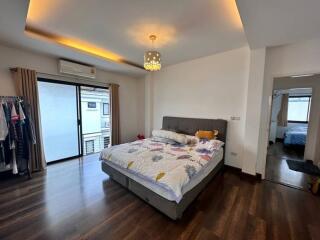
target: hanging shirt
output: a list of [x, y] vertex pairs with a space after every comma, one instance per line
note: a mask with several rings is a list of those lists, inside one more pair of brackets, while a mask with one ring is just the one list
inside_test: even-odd
[[[17, 140], [17, 136], [15, 124], [18, 121], [16, 120], [12, 120], [17, 118], [14, 116], [18, 116], [17, 114], [13, 103], [9, 103], [11, 104], [8, 104], [7, 112], [9, 121], [9, 126], [8, 124], [9, 130], [10, 144], [11, 146], [13, 142]], [[11, 149], [13, 149], [12, 146]]]
[[20, 102], [19, 102], [18, 106], [19, 108], [18, 112], [19, 110], [19, 119], [20, 121], [24, 121], [26, 118], [25, 114], [24, 113], [23, 109]]
[[14, 174], [18, 174], [18, 169], [16, 157], [15, 148], [15, 144], [13, 143], [12, 159], [12, 173]]
[[23, 102], [22, 106], [26, 117], [25, 124], [26, 122], [27, 132], [28, 136], [32, 144], [36, 144], [36, 139], [35, 128], [31, 113], [31, 107], [29, 103]]
[[0, 141], [4, 141], [6, 138], [8, 134], [8, 125], [6, 119], [5, 112], [4, 112], [2, 104], [0, 106]]
[[15, 105], [13, 104], [12, 103], [11, 114], [11, 119], [12, 121], [16, 121], [19, 120], [19, 116], [16, 111]]

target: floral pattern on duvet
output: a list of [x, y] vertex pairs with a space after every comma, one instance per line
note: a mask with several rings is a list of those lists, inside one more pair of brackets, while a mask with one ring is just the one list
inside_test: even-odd
[[102, 160], [109, 161], [124, 169], [128, 169], [132, 173], [159, 184], [173, 193], [176, 201], [178, 202], [182, 197], [182, 189], [191, 179], [195, 177], [200, 170], [206, 166], [206, 165], [218, 151], [222, 145], [221, 142], [217, 145], [215, 141], [206, 142], [200, 141], [193, 145], [173, 145], [160, 142], [154, 142], [151, 138], [115, 146], [102, 150], [100, 158]]

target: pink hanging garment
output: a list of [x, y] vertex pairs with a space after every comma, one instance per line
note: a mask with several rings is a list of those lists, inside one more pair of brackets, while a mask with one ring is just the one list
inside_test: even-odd
[[15, 105], [13, 104], [12, 103], [11, 114], [11, 119], [12, 121], [16, 121], [19, 120], [19, 116], [16, 111]]

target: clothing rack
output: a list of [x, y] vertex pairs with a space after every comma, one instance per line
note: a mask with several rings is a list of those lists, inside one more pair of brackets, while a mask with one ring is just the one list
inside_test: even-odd
[[[19, 96], [0, 96], [0, 107], [2, 107], [2, 104], [6, 103], [10, 103], [18, 101], [19, 104], [23, 103], [23, 97]], [[6, 164], [3, 166], [0, 165], [0, 173], [11, 171], [13, 170], [13, 166], [11, 162], [10, 167], [6, 166]], [[29, 179], [31, 178], [30, 165], [30, 160], [29, 158], [26, 164], [27, 164], [26, 172], [22, 174], [20, 172], [19, 175], [23, 175], [27, 174], [27, 175]], [[3, 142], [0, 144], [3, 144], [4, 140]], [[2, 145], [1, 145], [2, 147], [4, 146]], [[13, 149], [12, 151], [14, 151]], [[1, 155], [1, 151], [0, 153]]]
[[12, 100], [10, 101], [18, 99], [19, 101], [23, 101], [23, 98], [20, 96], [0, 96], [0, 100], [3, 101], [1, 100], [6, 101], [10, 100], [8, 101]]
[[[0, 96], [0, 104], [5, 103], [3, 102], [14, 101], [17, 99], [21, 97], [18, 96]], [[12, 170], [12, 166], [8, 167], [10, 168], [6, 167], [0, 166], [0, 172], [12, 171], [10, 170]]]

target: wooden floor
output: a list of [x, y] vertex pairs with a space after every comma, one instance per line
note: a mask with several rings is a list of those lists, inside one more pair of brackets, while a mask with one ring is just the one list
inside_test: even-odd
[[172, 221], [111, 180], [100, 169], [97, 155], [92, 155], [83, 159], [78, 159], [49, 166], [46, 173], [35, 174], [31, 181], [14, 180], [8, 180], [0, 182], [0, 239], [109, 239], [233, 239], [320, 239], [320, 198], [306, 192], [265, 181], [259, 182], [242, 176], [234, 170], [227, 170], [216, 177], [188, 209], [180, 221]]
[[283, 143], [277, 142], [269, 147], [268, 152], [266, 166], [266, 179], [275, 182], [284, 184], [302, 189], [308, 192], [309, 186], [309, 175], [304, 173], [291, 170], [288, 166], [286, 159], [298, 160], [303, 161], [303, 151], [299, 150], [295, 150], [294, 148], [284, 148]]

